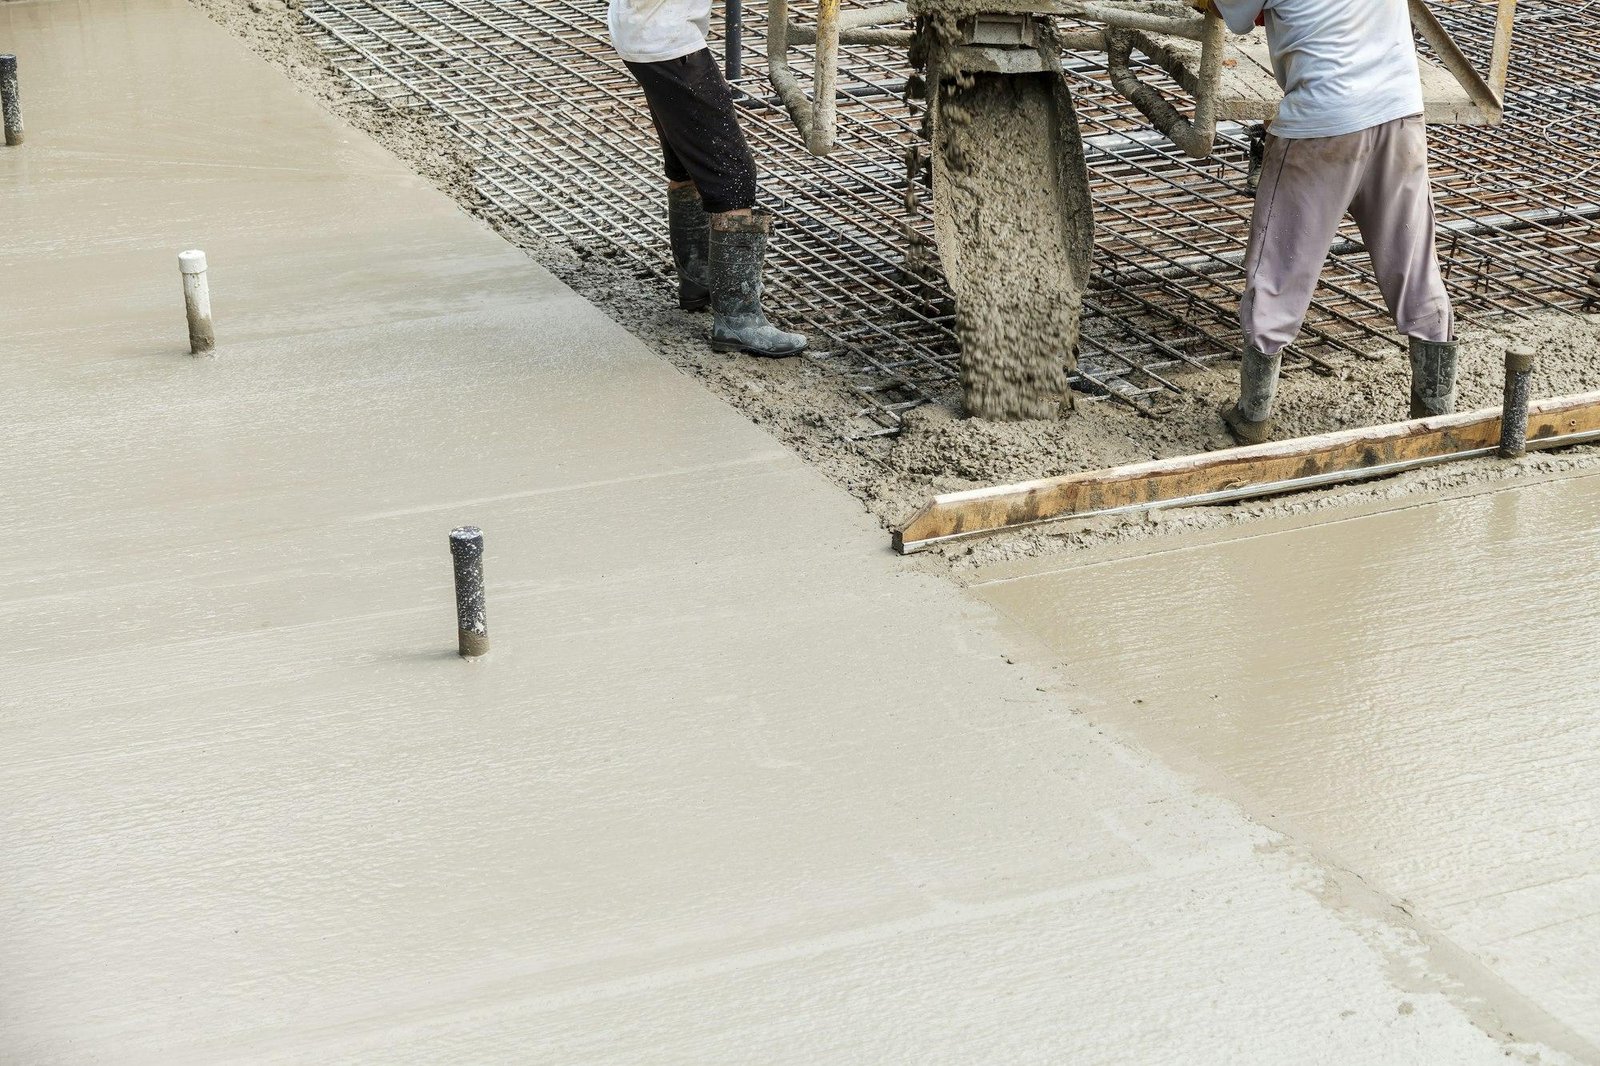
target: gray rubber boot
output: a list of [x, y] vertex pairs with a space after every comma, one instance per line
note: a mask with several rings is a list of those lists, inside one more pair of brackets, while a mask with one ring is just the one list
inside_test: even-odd
[[708, 278], [710, 220], [697, 189], [691, 185], [668, 189], [668, 215], [670, 244], [678, 278], [678, 303], [681, 310], [700, 311], [709, 307], [710, 297]]
[[1258, 190], [1264, 162], [1266, 128], [1264, 124], [1255, 124], [1248, 129], [1248, 163], [1246, 181], [1246, 188], [1249, 195], [1254, 197]]
[[1270, 439], [1272, 431], [1271, 412], [1281, 365], [1281, 353], [1270, 356], [1264, 355], [1252, 348], [1246, 348], [1241, 356], [1240, 399], [1233, 405], [1223, 410], [1222, 415], [1232, 436], [1242, 444], [1260, 444]]
[[771, 227], [771, 215], [759, 208], [749, 216], [721, 216], [711, 230], [709, 272], [713, 318], [711, 342], [714, 349], [720, 351], [740, 351], [763, 357], [783, 357], [795, 355], [807, 348], [807, 339], [804, 335], [782, 331], [771, 325], [761, 309], [762, 270], [768, 233]]
[[1455, 409], [1457, 368], [1457, 342], [1433, 342], [1409, 337], [1409, 349], [1411, 368], [1410, 415], [1413, 419], [1453, 413]]

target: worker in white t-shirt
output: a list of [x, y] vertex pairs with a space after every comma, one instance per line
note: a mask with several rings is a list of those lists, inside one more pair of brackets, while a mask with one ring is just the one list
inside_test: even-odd
[[772, 217], [756, 204], [757, 187], [754, 161], [739, 126], [731, 91], [706, 46], [711, 0], [610, 0], [608, 18], [612, 43], [644, 91], [662, 147], [668, 190], [669, 239], [679, 279], [679, 306], [686, 310], [703, 310], [709, 305], [713, 315], [711, 341], [713, 348], [776, 358], [800, 353], [808, 343], [803, 335], [779, 330], [768, 322], [761, 307], [762, 267]]
[[1272, 64], [1285, 96], [1267, 137], [1245, 262], [1246, 280], [1239, 313], [1244, 336], [1240, 399], [1222, 414], [1232, 435], [1242, 442], [1257, 443], [1271, 436], [1271, 413], [1283, 348], [1297, 337], [1340, 221], [1347, 212], [1356, 220], [1386, 303], [1401, 333], [1408, 336], [1411, 368], [1410, 413], [1413, 418], [1452, 412], [1455, 400], [1456, 362], [1452, 309], [1438, 267], [1418, 63], [1406, 0], [1191, 0], [1201, 10], [1216, 10], [1236, 34], [1264, 21]]

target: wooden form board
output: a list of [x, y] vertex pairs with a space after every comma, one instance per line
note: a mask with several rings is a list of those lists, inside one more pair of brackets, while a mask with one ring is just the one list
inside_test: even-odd
[[[1501, 411], [1492, 409], [1344, 431], [937, 496], [892, 535], [894, 549], [904, 555], [939, 542], [1063, 519], [1176, 505], [1225, 502], [1390, 474], [1417, 467], [1492, 453], [1499, 445]], [[1600, 438], [1600, 391], [1537, 401], [1529, 406], [1528, 449], [1535, 450]]]
[[[1217, 113], [1218, 119], [1245, 122], [1267, 121], [1275, 116], [1283, 94], [1274, 77], [1264, 31], [1259, 28], [1247, 36], [1229, 39], [1218, 86]], [[1432, 124], [1494, 124], [1500, 117], [1476, 106], [1469, 92], [1447, 70], [1422, 55], [1418, 57], [1427, 123]], [[1139, 49], [1157, 63], [1191, 96], [1199, 95], [1200, 42], [1167, 36], [1142, 33], [1135, 35]]]

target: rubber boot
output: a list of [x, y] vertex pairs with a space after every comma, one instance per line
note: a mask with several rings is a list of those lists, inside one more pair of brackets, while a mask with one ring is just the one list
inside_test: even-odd
[[770, 214], [759, 208], [749, 216], [721, 215], [711, 229], [709, 267], [713, 321], [711, 341], [713, 349], [720, 351], [740, 351], [763, 357], [783, 357], [796, 355], [807, 347], [806, 336], [780, 330], [770, 324], [761, 309], [762, 270], [771, 219]]
[[1240, 398], [1233, 406], [1223, 409], [1222, 416], [1231, 434], [1240, 444], [1258, 444], [1269, 440], [1272, 432], [1271, 411], [1281, 365], [1281, 353], [1270, 356], [1264, 355], [1253, 348], [1246, 348], [1242, 355], [1240, 381]]
[[1247, 195], [1254, 197], [1258, 190], [1264, 162], [1266, 128], [1264, 124], [1255, 124], [1248, 129], [1248, 164], [1246, 180]]
[[1435, 342], [1409, 337], [1409, 351], [1411, 367], [1410, 415], [1413, 419], [1453, 413], [1455, 408], [1457, 368], [1457, 342]]
[[668, 216], [670, 244], [678, 278], [678, 306], [685, 311], [702, 311], [710, 306], [710, 293], [708, 281], [709, 239], [710, 222], [697, 189], [691, 185], [668, 189]]

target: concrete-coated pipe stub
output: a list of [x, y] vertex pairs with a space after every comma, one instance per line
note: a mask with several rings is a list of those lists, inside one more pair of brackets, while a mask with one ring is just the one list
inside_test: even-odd
[[482, 530], [472, 525], [453, 529], [449, 537], [453, 565], [458, 621], [458, 650], [462, 658], [473, 658], [485, 654], [489, 648], [486, 620], [482, 559], [484, 543]]
[[211, 354], [215, 344], [205, 253], [199, 249], [180, 252], [179, 257], [191, 349], [191, 354], [198, 356]]
[[1534, 350], [1523, 345], [1507, 349], [1505, 360], [1505, 379], [1500, 442], [1498, 453], [1503, 458], [1516, 458], [1526, 453], [1526, 444], [1531, 372], [1535, 357]]
[[3, 115], [5, 143], [9, 146], [21, 145], [24, 139], [22, 114], [20, 102], [16, 56], [12, 54], [2, 54], [0, 58], [0, 111]]

